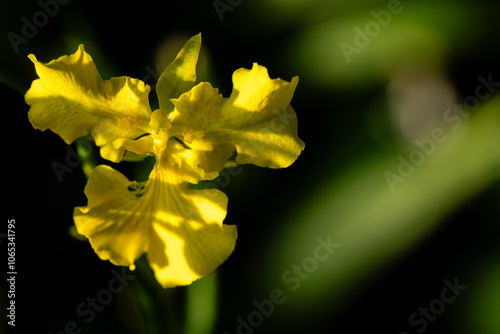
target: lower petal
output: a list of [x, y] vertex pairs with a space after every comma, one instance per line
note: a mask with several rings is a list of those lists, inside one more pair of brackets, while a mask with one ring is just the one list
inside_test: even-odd
[[175, 164], [165, 163], [154, 168], [147, 183], [131, 182], [122, 174], [108, 166], [99, 166], [94, 169], [85, 190], [88, 200], [88, 207], [75, 207], [74, 218], [77, 231], [88, 238], [93, 248], [102, 260], [108, 260], [117, 265], [134, 267], [134, 263], [143, 253], [147, 253], [148, 259], [158, 281], [163, 287], [169, 287], [188, 284], [211, 273], [228, 258], [234, 249], [237, 236], [236, 227], [222, 224], [226, 214], [227, 198], [225, 194], [215, 189], [194, 190], [189, 187], [185, 170], [187, 166], [180, 168]]
[[74, 211], [74, 220], [78, 232], [88, 238], [94, 250], [102, 260], [109, 260], [116, 265], [134, 267], [134, 263], [146, 249], [151, 231], [151, 225], [146, 222], [152, 218], [148, 216], [148, 203], [143, 201], [130, 190], [136, 183], [130, 181], [122, 174], [108, 166], [101, 165], [96, 167], [92, 172], [85, 190], [88, 200], [88, 207], [76, 207]]
[[155, 221], [147, 253], [148, 259], [158, 281], [164, 287], [171, 287], [181, 285], [187, 285], [198, 279], [210, 274], [230, 256], [235, 247], [237, 232], [235, 225], [223, 225], [222, 222], [226, 214], [227, 198], [225, 194], [216, 189], [196, 190], [185, 187], [175, 198], [175, 209], [170, 209], [170, 213]]

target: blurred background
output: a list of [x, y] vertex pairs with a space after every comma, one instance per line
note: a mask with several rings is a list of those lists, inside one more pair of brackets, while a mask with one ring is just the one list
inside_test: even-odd
[[[16, 329], [18, 333], [164, 333], [163, 326], [173, 333], [362, 333], [372, 331], [387, 333], [500, 333], [500, 223], [500, 89], [499, 5], [488, 1], [416, 1], [238, 0], [109, 2], [40, 0], [0, 2], [0, 89], [5, 135], [3, 140], [5, 192], [3, 234], [9, 218], [16, 220]], [[154, 87], [157, 77], [189, 38], [201, 31], [203, 40], [197, 79], [211, 82], [226, 97], [230, 95], [232, 72], [240, 67], [251, 68], [253, 61], [267, 67], [272, 78], [301, 78], [292, 102], [298, 116], [299, 135], [307, 146], [293, 166], [279, 171], [243, 165], [212, 184], [229, 196], [227, 223], [238, 226], [239, 236], [234, 254], [212, 275], [187, 287], [163, 291], [152, 279], [143, 258], [138, 262], [143, 274], [133, 272], [120, 294], [102, 292], [121, 269], [99, 259], [88, 243], [72, 236], [72, 213], [75, 206], [87, 205], [83, 191], [86, 181], [80, 164], [66, 158], [78, 145], [67, 146], [57, 135], [32, 129], [23, 95], [37, 75], [27, 55], [33, 52], [43, 63], [74, 52], [82, 42], [104, 78], [126, 75], [137, 78]], [[143, 179], [151, 165], [124, 164], [115, 167], [132, 179]], [[5, 310], [8, 304], [6, 279], [1, 279], [0, 309]], [[59, 179], [53, 167], [56, 162], [69, 168]], [[2, 254], [6, 254], [6, 238], [0, 234]], [[0, 332], [13, 330], [2, 320]], [[153, 107], [158, 102], [153, 92], [150, 98]], [[92, 300], [102, 300], [92, 309]]]

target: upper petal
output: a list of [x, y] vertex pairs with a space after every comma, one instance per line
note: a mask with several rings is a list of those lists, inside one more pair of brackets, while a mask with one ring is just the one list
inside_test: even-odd
[[239, 69], [233, 75], [233, 91], [229, 99], [224, 99], [217, 90], [208, 83], [203, 82], [197, 85], [178, 99], [171, 100], [176, 107], [171, 117], [173, 126], [182, 128], [183, 139], [191, 148], [202, 149], [212, 149], [217, 145], [222, 143], [231, 145], [239, 152], [236, 161], [241, 164], [250, 163], [263, 167], [278, 168], [286, 167], [294, 162], [304, 147], [304, 143], [298, 138], [296, 115], [290, 103], [299, 79], [295, 76], [290, 83], [280, 79], [270, 79], [266, 68], [255, 64], [251, 70]]
[[147, 131], [151, 112], [148, 101], [149, 87], [139, 80], [127, 77], [117, 77], [106, 80], [102, 79], [90, 55], [84, 51], [82, 44], [75, 53], [68, 56], [63, 56], [48, 63], [39, 62], [33, 54], [29, 56], [35, 66], [39, 79], [34, 80], [25, 97], [26, 103], [31, 106], [28, 115], [31, 124], [37, 129], [44, 130], [49, 129], [61, 136], [68, 144], [77, 138], [86, 135], [91, 131], [96, 143], [100, 147], [103, 158], [116, 162], [120, 161], [126, 150], [113, 148], [113, 141], [119, 138], [125, 138], [134, 139]]
[[266, 68], [255, 63], [251, 69], [240, 68], [233, 73], [233, 89], [226, 108], [230, 108], [234, 110], [226, 110], [227, 113], [237, 113], [238, 108], [246, 112], [244, 116], [254, 118], [266, 118], [273, 115], [277, 110], [281, 110], [290, 103], [298, 82], [298, 77], [293, 77], [291, 83], [281, 79], [271, 79]]
[[168, 114], [172, 111], [174, 107], [169, 99], [177, 98], [183, 93], [190, 90], [194, 86], [196, 79], [196, 66], [198, 59], [201, 46], [201, 33], [194, 36], [186, 43], [172, 63], [168, 65], [158, 80], [156, 88], [159, 101], [160, 108]]

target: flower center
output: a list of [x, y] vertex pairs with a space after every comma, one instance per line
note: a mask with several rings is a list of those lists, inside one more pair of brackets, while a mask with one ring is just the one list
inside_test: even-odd
[[152, 128], [151, 135], [153, 142], [153, 152], [156, 158], [157, 162], [161, 162], [162, 158], [167, 147], [168, 141], [171, 135], [169, 130], [173, 127], [172, 126], [165, 112], [159, 109], [157, 109], [152, 113], [151, 118], [149, 125]]

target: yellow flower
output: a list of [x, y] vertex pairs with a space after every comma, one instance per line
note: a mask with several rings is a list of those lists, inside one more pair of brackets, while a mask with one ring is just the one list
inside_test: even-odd
[[239, 69], [233, 73], [233, 91], [229, 98], [224, 98], [209, 83], [203, 82], [196, 85], [196, 65], [201, 44], [201, 35], [196, 35], [187, 42], [174, 61], [167, 67], [158, 81], [157, 90], [160, 108], [152, 112], [148, 100], [149, 87], [140, 80], [124, 77], [102, 80], [91, 58], [81, 44], [75, 54], [61, 57], [46, 64], [39, 62], [33, 54], [29, 56], [35, 65], [39, 79], [35, 80], [25, 97], [30, 108], [28, 116], [35, 129], [49, 129], [61, 136], [68, 144], [90, 132], [100, 150], [101, 156], [109, 161], [136, 160], [147, 155], [155, 156], [156, 163], [147, 181], [139, 183], [129, 180], [122, 174], [109, 166], [101, 165], [94, 168], [85, 188], [88, 203], [86, 207], [75, 207], [74, 220], [78, 232], [87, 237], [98, 256], [117, 265], [135, 268], [134, 263], [142, 254], [146, 255], [158, 281], [164, 287], [186, 285], [209, 274], [228, 258], [234, 249], [237, 236], [236, 226], [223, 224], [227, 207], [227, 196], [217, 189], [193, 189], [188, 185], [216, 178], [236, 150], [236, 163], [278, 168], [286, 167], [294, 162], [305, 146], [297, 136], [297, 119], [290, 103], [298, 81], [296, 76], [290, 83], [280, 79], [271, 79], [264, 67], [254, 64], [252, 69]]

